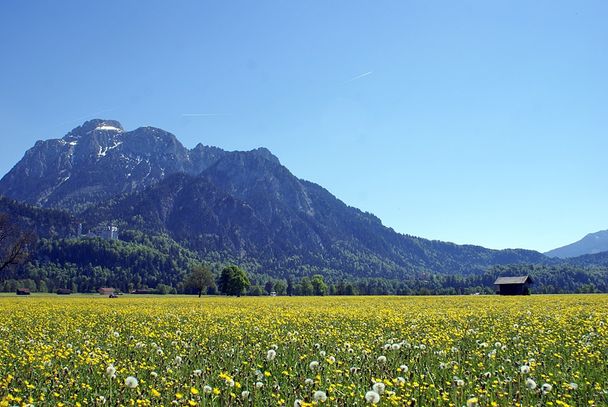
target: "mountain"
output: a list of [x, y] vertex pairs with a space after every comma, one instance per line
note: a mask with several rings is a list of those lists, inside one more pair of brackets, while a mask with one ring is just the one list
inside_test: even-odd
[[200, 145], [189, 151], [172, 134], [147, 126], [128, 133], [118, 122], [109, 120], [92, 120], [75, 129], [60, 140], [39, 141], [0, 182], [0, 195], [50, 208], [66, 208], [89, 229], [101, 224], [113, 223], [123, 230], [135, 230], [152, 235], [164, 235], [206, 260], [244, 264], [252, 272], [285, 278], [290, 275], [303, 276], [320, 273], [334, 280], [346, 278], [428, 278], [429, 274], [465, 275], [483, 272], [489, 265], [537, 263], [547, 260], [541, 253], [525, 250], [492, 250], [470, 245], [459, 245], [400, 234], [387, 227], [376, 217], [345, 204], [319, 185], [297, 178], [271, 153], [263, 148], [245, 152], [229, 152], [218, 148]]
[[570, 258], [590, 254], [594, 254], [608, 251], [608, 229], [594, 233], [590, 233], [580, 240], [574, 243], [546, 252], [545, 255], [549, 257], [566, 258]]
[[111, 120], [91, 120], [74, 129], [63, 138], [39, 141], [31, 148], [13, 169], [0, 180], [0, 190], [2, 194], [17, 200], [46, 207], [69, 208], [74, 209], [80, 205], [103, 201], [117, 194], [132, 192], [153, 184], [171, 174], [181, 172], [191, 174], [198, 174], [226, 153], [218, 148], [204, 146], [200, 144], [191, 150], [186, 149], [173, 134], [153, 127], [144, 127], [125, 132], [119, 122]]
[[11, 220], [17, 224], [21, 229], [34, 233], [37, 237], [44, 238], [48, 238], [63, 237], [77, 234], [78, 221], [71, 214], [65, 211], [54, 209], [46, 209], [27, 204], [21, 203], [0, 195], [0, 213], [5, 213], [9, 215]]

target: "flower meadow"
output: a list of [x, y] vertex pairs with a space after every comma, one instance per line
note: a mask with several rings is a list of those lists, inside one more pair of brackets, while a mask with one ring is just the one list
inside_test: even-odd
[[114, 299], [98, 296], [56, 297], [52, 296], [0, 297], [0, 406], [173, 406], [308, 406], [315, 405], [350, 406], [608, 406], [608, 295], [571, 295], [514, 297], [482, 296], [456, 297], [311, 297], [222, 298], [127, 296]]

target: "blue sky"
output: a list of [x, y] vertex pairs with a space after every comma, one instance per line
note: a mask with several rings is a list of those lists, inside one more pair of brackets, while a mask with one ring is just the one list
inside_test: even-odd
[[374, 213], [396, 231], [434, 239], [477, 244], [493, 248], [520, 247], [544, 251], [574, 241], [587, 233], [607, 228], [608, 189], [605, 164], [608, 141], [608, 1], [351, 1], [181, 1], [172, 3], [151, 1], [55, 2], [8, 1], [0, 3], [0, 137], [0, 174], [6, 173], [38, 139], [58, 138], [84, 121], [94, 117], [118, 119], [126, 129], [149, 125], [172, 131], [189, 148], [200, 142], [228, 149], [270, 148], [296, 176], [321, 184], [349, 205]]

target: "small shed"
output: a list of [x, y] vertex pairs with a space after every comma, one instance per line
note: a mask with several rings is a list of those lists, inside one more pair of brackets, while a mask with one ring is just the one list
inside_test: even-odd
[[72, 291], [71, 289], [64, 288], [60, 288], [56, 290], [56, 294], [61, 295], [69, 295], [73, 292]]
[[129, 292], [132, 294], [143, 294], [141, 295], [150, 294], [155, 294], [156, 292], [156, 290], [150, 289], [136, 289]]
[[100, 295], [109, 295], [107, 296], [114, 294], [116, 290], [114, 288], [102, 287], [103, 288], [99, 288], [98, 291]]
[[495, 286], [497, 286], [497, 294], [502, 295], [529, 295], [530, 291], [529, 286], [534, 283], [530, 276], [514, 276], [512, 277], [498, 277], [494, 283]]
[[30, 295], [30, 289], [26, 288], [18, 288], [16, 291], [16, 295]]

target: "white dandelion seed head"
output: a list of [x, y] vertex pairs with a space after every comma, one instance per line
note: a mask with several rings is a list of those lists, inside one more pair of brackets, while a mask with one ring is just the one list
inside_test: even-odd
[[257, 381], [255, 384], [256, 389], [261, 389], [264, 385], [261, 381]]
[[350, 371], [351, 374], [355, 374], [359, 372], [359, 368], [357, 367], [351, 367], [349, 371]]
[[111, 364], [106, 368], [106, 372], [105, 373], [107, 377], [114, 378], [116, 374], [116, 368]]
[[202, 374], [202, 370], [200, 369], [197, 369], [193, 370], [193, 375], [196, 376], [201, 376]]
[[325, 357], [326, 355], [326, 351], [323, 350], [319, 352], [319, 354], [321, 357]]
[[181, 356], [176, 356], [174, 360], [174, 363], [178, 365], [180, 365], [182, 363], [183, 359]]
[[526, 365], [521, 365], [520, 368], [520, 373], [522, 374], [526, 374], [530, 373], [530, 366]]
[[137, 378], [133, 376], [129, 376], [125, 379], [125, 383], [126, 387], [133, 389], [137, 387], [139, 383]]
[[213, 390], [211, 386], [207, 385], [206, 384], [203, 388], [203, 392], [206, 394], [210, 394], [212, 391]]
[[570, 382], [572, 383], [569, 383], [569, 386], [571, 390], [577, 390], [578, 388], [578, 384], [574, 382]]
[[311, 361], [309, 365], [309, 368], [312, 370], [316, 370], [319, 366], [319, 362], [317, 361]]
[[151, 376], [155, 378], [158, 377], [158, 373], [155, 371], [153, 371], [149, 374], [151, 374]]
[[327, 400], [327, 396], [325, 392], [320, 390], [318, 390], [313, 393], [313, 400], [315, 401], [319, 401], [324, 402]]
[[304, 382], [306, 386], [307, 385], [310, 386], [314, 384], [314, 380], [310, 378], [306, 378]]
[[529, 378], [528, 378], [525, 383], [527, 388], [531, 390], [534, 390], [537, 386], [536, 382], [533, 379]]
[[114, 337], [117, 338], [120, 336], [120, 333], [116, 331], [114, 331], [113, 334]]
[[377, 362], [382, 364], [385, 363], [386, 363], [387, 359], [385, 356], [382, 355], [377, 358]]
[[250, 394], [250, 392], [245, 390], [246, 391], [242, 391], [241, 396], [242, 399], [248, 399]]
[[276, 355], [276, 351], [273, 349], [271, 349], [267, 351], [266, 359], [269, 361], [271, 361], [275, 359]]
[[373, 390], [380, 395], [384, 393], [386, 387], [384, 383], [380, 382], [376, 382], [372, 387]]
[[402, 384], [406, 382], [406, 379], [404, 377], [400, 376], [398, 378], [397, 376], [397, 381]]
[[553, 386], [552, 385], [548, 383], [544, 383], [541, 387], [541, 390], [544, 394], [548, 393], [552, 390]]
[[234, 387], [235, 385], [235, 381], [232, 379], [229, 380], [225, 382], [227, 383], [229, 387]]
[[329, 356], [328, 359], [331, 363], [335, 363], [336, 360], [334, 356]]
[[463, 387], [465, 384], [464, 380], [460, 379], [456, 379], [458, 380], [455, 380], [455, 383], [457, 387]]
[[398, 343], [393, 343], [395, 344], [391, 345], [391, 349], [394, 350], [399, 350], [401, 347], [402, 346]]
[[409, 371], [409, 367], [408, 366], [403, 364], [403, 365], [400, 366], [400, 368], [403, 373], [407, 373]]
[[372, 390], [373, 391], [368, 391], [365, 395], [365, 399], [367, 403], [373, 404], [377, 404], [380, 400], [380, 395], [376, 392]]
[[294, 402], [294, 407], [301, 407], [303, 402], [301, 401], [303, 400], [297, 399]]

